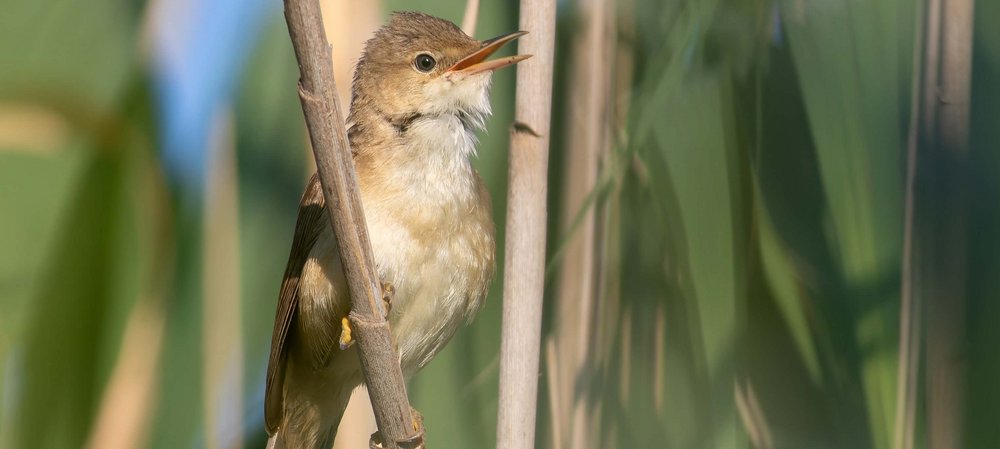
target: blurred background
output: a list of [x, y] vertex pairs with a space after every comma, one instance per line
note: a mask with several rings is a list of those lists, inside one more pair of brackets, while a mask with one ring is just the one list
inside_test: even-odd
[[[930, 17], [920, 0], [622, 0], [615, 2], [568, 0], [558, 2], [547, 278], [537, 446], [553, 448], [999, 448], [1000, 435], [1000, 178], [1000, 2], [980, 0], [973, 15], [970, 113], [956, 126], [969, 132], [956, 146], [919, 115], [921, 73], [951, 73], [919, 57]], [[263, 383], [278, 288], [288, 254], [299, 196], [312, 169], [296, 86], [298, 73], [278, 0], [57, 0], [4, 2], [0, 29], [0, 448], [263, 448]], [[480, 317], [410, 383], [411, 401], [424, 415], [431, 449], [495, 446], [502, 270]], [[461, 23], [465, 1], [322, 1], [343, 101], [361, 44], [392, 10], [418, 10]], [[512, 120], [514, 69], [494, 75], [493, 111], [475, 163], [491, 190], [503, 240], [508, 132]], [[482, 39], [517, 29], [517, 2], [482, 2], [475, 37]], [[364, 396], [353, 402], [337, 447], [364, 447], [374, 427]], [[919, 168], [912, 195], [907, 195], [907, 161]]]

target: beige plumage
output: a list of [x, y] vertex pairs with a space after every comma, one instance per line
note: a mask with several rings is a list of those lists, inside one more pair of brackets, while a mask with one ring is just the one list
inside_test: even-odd
[[[521, 56], [484, 62], [489, 54], [521, 33], [483, 42], [472, 39], [448, 21], [417, 13], [397, 13], [368, 43], [356, 69], [348, 127], [361, 194], [378, 275], [395, 290], [389, 319], [405, 376], [410, 376], [426, 364], [480, 308], [494, 270], [494, 233], [489, 194], [470, 161], [476, 150], [475, 128], [481, 128], [490, 111], [488, 92], [493, 69], [525, 59]], [[356, 347], [340, 349], [341, 321], [350, 311], [350, 298], [335, 239], [329, 225], [319, 181], [314, 174], [303, 195], [285, 277], [280, 290], [267, 375], [265, 418], [270, 447], [293, 449], [330, 449], [350, 393], [362, 382]]]

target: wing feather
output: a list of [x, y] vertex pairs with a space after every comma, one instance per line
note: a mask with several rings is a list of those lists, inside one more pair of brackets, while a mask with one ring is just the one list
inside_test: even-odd
[[315, 173], [311, 178], [301, 199], [291, 250], [280, 290], [272, 336], [272, 341], [267, 371], [265, 397], [265, 426], [269, 435], [274, 435], [281, 423], [283, 411], [284, 380], [289, 332], [296, 318], [299, 282], [305, 262], [325, 225], [324, 208], [325, 202], [318, 177]]

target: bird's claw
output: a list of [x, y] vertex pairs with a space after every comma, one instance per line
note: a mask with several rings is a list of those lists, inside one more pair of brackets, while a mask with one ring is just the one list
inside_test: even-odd
[[349, 318], [345, 316], [341, 321], [342, 329], [341, 334], [339, 338], [339, 345], [341, 350], [345, 350], [354, 344], [355, 341], [352, 335], [352, 329], [350, 323]]
[[[415, 434], [411, 437], [401, 441], [397, 441], [397, 445], [401, 448], [406, 449], [425, 449], [424, 436], [423, 418], [422, 414], [411, 406], [410, 410], [413, 420], [412, 424]], [[370, 436], [369, 445], [369, 449], [384, 449], [383, 439], [380, 432], [375, 432]]]
[[[342, 330], [339, 339], [339, 345], [341, 350], [345, 350], [354, 344], [355, 341], [352, 335], [352, 330], [349, 318], [345, 316], [341, 319]], [[388, 319], [389, 312], [391, 311], [392, 297], [394, 296], [395, 290], [391, 283], [382, 283], [382, 299], [384, 303], [386, 312], [386, 319]]]
[[412, 422], [412, 427], [415, 432], [418, 432], [419, 437], [423, 435], [423, 426], [424, 418], [422, 414], [417, 410], [411, 406], [410, 409], [413, 421]]
[[392, 304], [392, 300], [394, 296], [395, 292], [394, 286], [390, 283], [382, 282], [382, 299], [385, 306], [386, 320], [391, 312]]

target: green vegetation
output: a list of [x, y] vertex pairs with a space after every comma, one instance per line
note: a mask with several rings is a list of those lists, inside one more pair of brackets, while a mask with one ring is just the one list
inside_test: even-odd
[[[575, 390], [587, 405], [590, 448], [894, 448], [896, 422], [906, 164], [919, 4], [916, 0], [865, 2], [857, 0], [621, 0], [612, 9], [615, 27], [611, 98], [610, 137], [596, 185], [585, 204], [599, 212], [592, 348]], [[224, 121], [231, 124], [237, 192], [234, 248], [206, 245], [204, 202], [166, 172], [161, 149], [164, 134], [144, 20], [150, 12], [143, 2], [92, 0], [85, 2], [13, 2], [0, 15], [0, 377], [0, 449], [114, 447], [93, 433], [101, 418], [111, 419], [113, 433], [150, 448], [263, 446], [263, 379], [275, 305], [309, 157], [295, 85], [298, 75], [281, 12], [271, 10], [234, 85]], [[1000, 350], [1000, 125], [1000, 2], [976, 2], [968, 162], [963, 177], [968, 194], [959, 234], [917, 234], [915, 243], [965, 248], [963, 260], [951, 260], [964, 274], [962, 358], [942, 362], [920, 359], [915, 447], [927, 447], [927, 372], [934, 363], [964, 363], [963, 448], [995, 448], [1000, 440]], [[495, 440], [502, 264], [482, 315], [410, 383], [411, 402], [425, 415], [430, 448], [493, 447]], [[579, 155], [566, 145], [575, 109], [570, 70], [581, 17], [575, 2], [560, 2], [551, 181], [550, 285], [544, 328], [553, 329], [561, 251], [568, 237], [560, 228], [566, 160]], [[504, 221], [508, 128], [512, 119], [514, 70], [494, 76], [493, 111], [476, 163], [492, 191], [500, 238]], [[484, 2], [476, 37], [484, 38], [517, 28], [517, 8], [512, 2]], [[389, 1], [382, 9], [415, 9], [460, 22], [464, 1]], [[554, 447], [551, 393], [543, 358], [537, 446]], [[205, 278], [209, 251], [222, 251], [210, 259], [232, 264], [236, 279]], [[221, 314], [206, 312], [207, 290], [236, 298]], [[233, 383], [206, 380], [206, 362], [223, 354], [222, 366]], [[216, 329], [232, 329], [222, 353], [205, 346]], [[917, 286], [935, 286], [934, 271], [924, 271], [915, 280]], [[924, 316], [924, 330], [938, 324], [934, 314]]]

